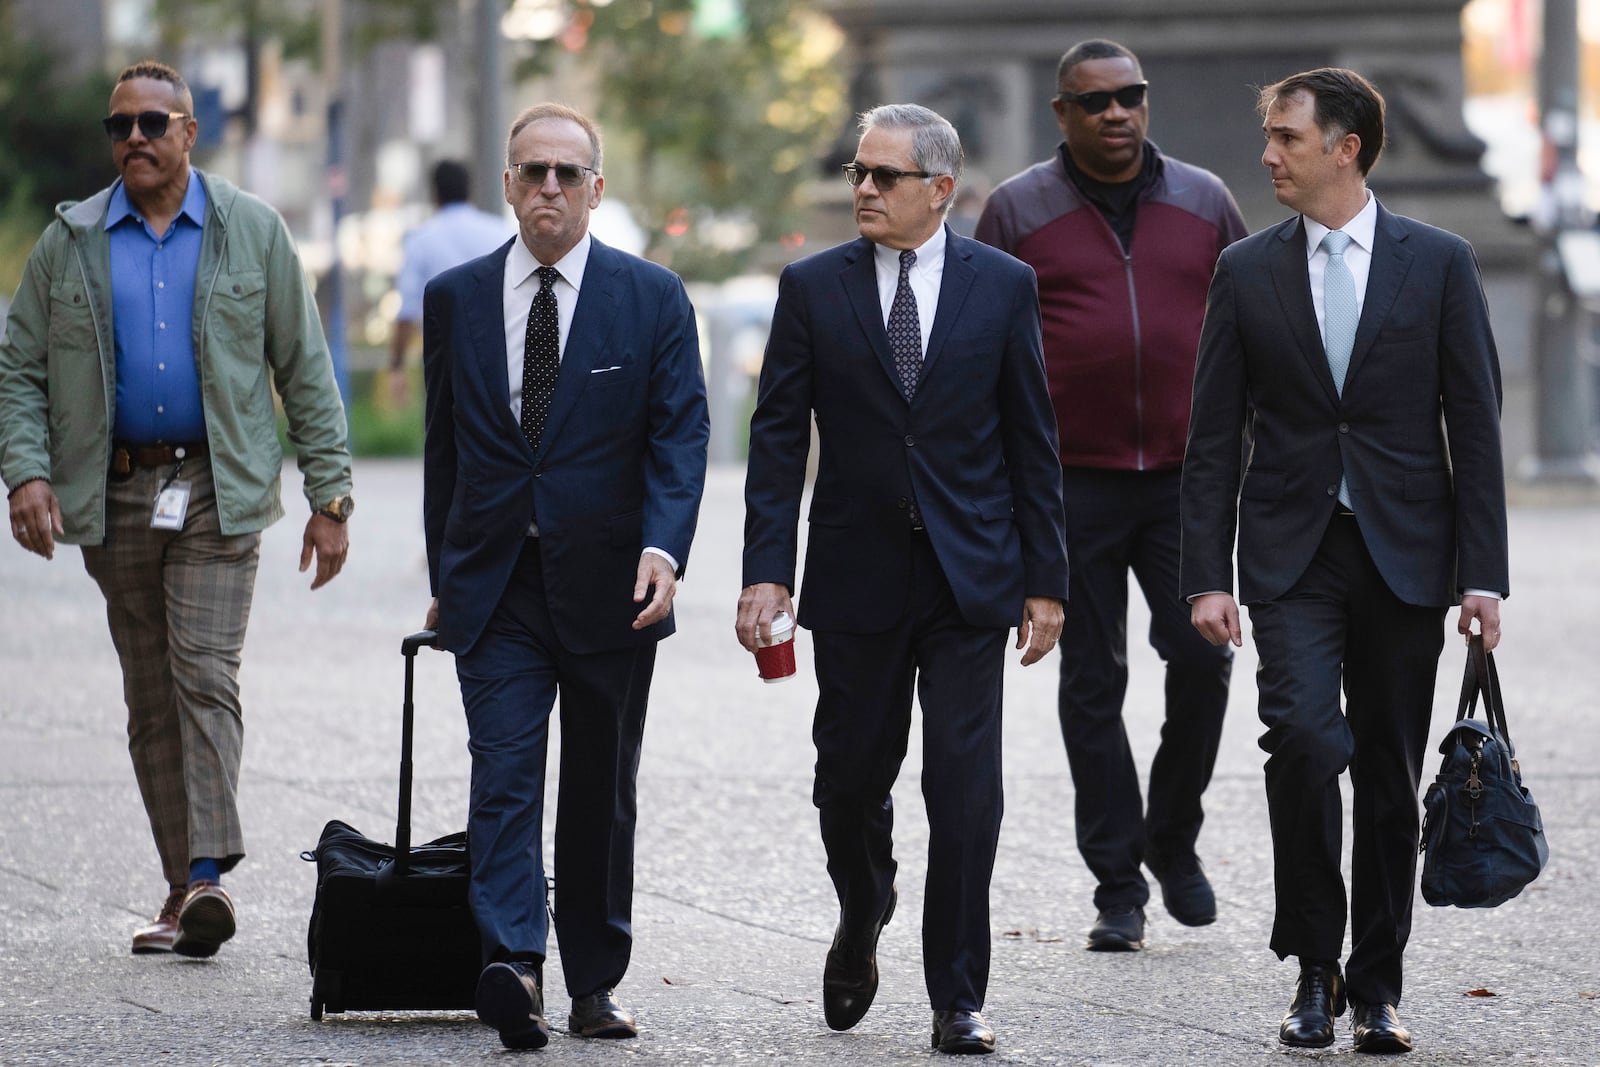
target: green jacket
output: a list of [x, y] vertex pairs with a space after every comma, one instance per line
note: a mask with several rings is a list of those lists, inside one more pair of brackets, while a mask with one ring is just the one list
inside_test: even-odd
[[[284, 515], [279, 483], [283, 459], [276, 431], [273, 389], [280, 395], [311, 510], [351, 491], [347, 423], [315, 304], [287, 227], [275, 209], [223, 179], [192, 170], [206, 185], [207, 207], [195, 284], [193, 336], [222, 532], [231, 535], [261, 530]], [[60, 500], [66, 543], [95, 545], [103, 541], [106, 481], [111, 457], [116, 387], [109, 247], [105, 224], [110, 188], [83, 202], [63, 202], [27, 262], [0, 346], [0, 473], [8, 492], [27, 480], [47, 478]]]

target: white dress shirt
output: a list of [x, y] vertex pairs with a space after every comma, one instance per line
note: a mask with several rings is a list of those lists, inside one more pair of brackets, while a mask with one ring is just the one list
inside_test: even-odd
[[[528, 320], [533, 301], [539, 290], [539, 281], [535, 272], [540, 265], [519, 235], [507, 252], [502, 293], [510, 409], [520, 426], [521, 398]], [[558, 360], [565, 349], [592, 243], [587, 231], [575, 246], [553, 265], [562, 276], [553, 285], [559, 320]]]
[[[908, 280], [916, 300], [922, 352], [925, 357], [936, 310], [942, 277], [946, 239], [945, 229], [942, 223], [930, 238], [916, 249], [917, 260], [908, 273]], [[874, 246], [874, 261], [880, 299], [880, 308], [886, 328], [898, 286], [901, 250], [878, 244]]]
[[[519, 235], [506, 254], [502, 299], [510, 407], [515, 421], [521, 424], [521, 399], [528, 319], [539, 285], [537, 270], [540, 265]], [[561, 276], [552, 286], [558, 312], [558, 363], [566, 348], [592, 243], [586, 232], [570, 251], [553, 265]], [[647, 546], [642, 550], [664, 558], [675, 572], [679, 569], [677, 560], [665, 550], [654, 546]], [[528, 530], [528, 536], [540, 536], [535, 522]]]
[[[1342, 255], [1353, 280], [1358, 314], [1364, 309], [1364, 300], [1371, 266], [1377, 215], [1377, 202], [1368, 190], [1366, 203], [1362, 210], [1340, 229], [1352, 239]], [[1320, 245], [1330, 228], [1303, 215], [1307, 248], [1310, 289], [1320, 336], [1325, 336], [1324, 277], [1329, 255]]]

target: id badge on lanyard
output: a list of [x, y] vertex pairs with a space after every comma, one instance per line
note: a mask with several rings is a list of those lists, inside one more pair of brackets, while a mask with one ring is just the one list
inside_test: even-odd
[[176, 531], [182, 529], [190, 499], [191, 485], [187, 480], [177, 480], [185, 461], [180, 458], [156, 495], [151, 522], [151, 528]]

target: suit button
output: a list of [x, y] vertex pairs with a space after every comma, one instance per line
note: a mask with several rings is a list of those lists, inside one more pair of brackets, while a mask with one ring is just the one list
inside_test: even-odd
[[908, 507], [908, 498], [902, 497], [897, 500], [897, 508], [904, 510]]
[[1337, 486], [1328, 486], [1325, 491], [1327, 496], [1334, 497], [1337, 495]]
[[1349, 427], [1348, 423], [1342, 422], [1338, 424], [1338, 431], [1342, 434], [1349, 434]]
[[904, 442], [907, 447], [915, 447], [916, 441], [914, 435], [906, 435]]

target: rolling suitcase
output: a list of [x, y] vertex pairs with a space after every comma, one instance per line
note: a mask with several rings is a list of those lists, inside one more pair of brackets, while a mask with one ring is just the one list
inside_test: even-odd
[[405, 673], [398, 815], [394, 846], [370, 840], [339, 819], [326, 824], [315, 850], [301, 855], [317, 865], [317, 888], [308, 930], [308, 961], [312, 975], [311, 1018], [318, 1021], [325, 1011], [471, 1009], [482, 964], [479, 935], [468, 906], [469, 868], [466, 833], [457, 833], [417, 846], [410, 845], [413, 727], [413, 670], [417, 650], [435, 640], [433, 631], [421, 631], [402, 640]]

